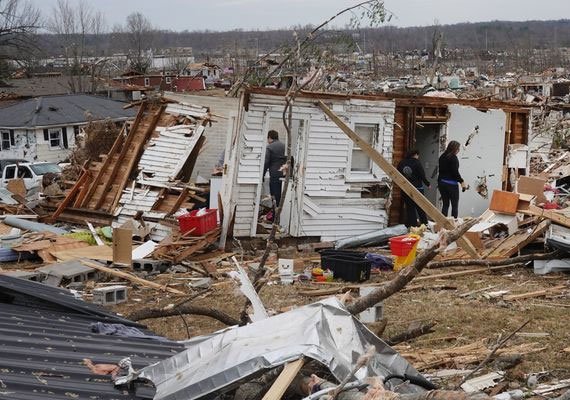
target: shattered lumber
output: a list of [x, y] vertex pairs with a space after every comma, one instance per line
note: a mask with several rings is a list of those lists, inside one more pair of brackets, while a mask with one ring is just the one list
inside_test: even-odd
[[[453, 223], [448, 219], [428, 200], [393, 166], [377, 151], [357, 134], [320, 100], [317, 104], [330, 119], [352, 140], [359, 146], [362, 151], [392, 179], [395, 184], [396, 184], [425, 211], [427, 215], [440, 225], [448, 229], [453, 229]], [[457, 239], [459, 246], [473, 258], [479, 258], [479, 254], [473, 245], [464, 236]]]
[[163, 291], [165, 290], [171, 293], [180, 295], [184, 295], [188, 294], [179, 290], [158, 284], [138, 277], [131, 274], [106, 267], [91, 261], [85, 260], [81, 260], [82, 263], [87, 266], [95, 269], [99, 271], [104, 272], [110, 275], [122, 278], [130, 281], [136, 284], [139, 284], [151, 288]]
[[434, 269], [457, 266], [475, 266], [479, 265], [486, 266], [498, 266], [523, 263], [529, 262], [535, 260], [546, 260], [555, 259], [561, 256], [563, 253], [559, 250], [548, 253], [533, 254], [505, 259], [495, 259], [491, 260], [483, 259], [464, 259], [448, 260], [436, 262], [432, 262], [428, 264], [427, 268]]
[[[352, 304], [348, 306], [348, 311], [355, 315], [378, 303], [404, 288], [407, 284], [415, 278], [438, 253], [440, 248], [444, 246], [437, 242], [436, 244], [420, 253], [413, 264], [401, 270], [395, 278], [380, 287], [369, 294], [357, 300]], [[478, 219], [474, 219], [463, 224], [451, 231], [443, 233], [443, 241], [448, 244], [452, 243], [462, 236], [467, 231], [478, 222]]]
[[550, 220], [554, 223], [570, 228], [570, 218], [560, 213], [553, 210], [546, 210], [531, 204], [527, 209], [522, 209], [517, 211], [519, 212], [528, 215], [539, 217], [546, 218]]
[[138, 321], [148, 319], [159, 318], [183, 315], [198, 315], [207, 316], [217, 320], [228, 326], [240, 325], [240, 321], [217, 309], [194, 305], [183, 304], [177, 307], [163, 308], [151, 308], [141, 309], [129, 314], [128, 318], [134, 321]]
[[507, 295], [502, 298], [506, 301], [513, 301], [545, 296], [555, 294], [562, 292], [568, 288], [565, 284], [541, 290], [519, 294]]

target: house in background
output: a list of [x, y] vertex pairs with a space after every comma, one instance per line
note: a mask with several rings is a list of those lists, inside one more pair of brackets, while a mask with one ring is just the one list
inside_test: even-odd
[[[325, 241], [369, 233], [399, 222], [402, 215], [401, 193], [382, 170], [332, 122], [315, 103], [321, 99], [362, 138], [370, 144], [395, 166], [409, 149], [417, 148], [431, 187], [425, 195], [434, 205], [441, 205], [437, 191], [438, 159], [450, 140], [456, 140], [463, 144], [459, 156], [461, 174], [472, 189], [461, 194], [459, 216], [480, 216], [488, 207], [490, 194], [496, 189], [510, 190], [514, 183], [509, 178], [528, 173], [529, 158], [527, 146], [531, 131], [529, 107], [514, 103], [446, 98], [401, 96], [392, 94], [371, 96], [303, 92], [297, 95], [292, 112], [291, 146], [294, 162], [291, 185], [286, 197], [280, 221], [283, 232], [295, 237], [317, 237]], [[224, 223], [222, 237], [227, 233], [236, 237], [253, 237], [257, 235], [260, 201], [268, 191], [264, 187], [263, 171], [268, 131], [274, 129], [279, 132], [281, 140], [286, 143], [282, 119], [286, 92], [267, 88], [253, 88], [243, 92], [237, 116], [231, 118], [233, 129], [227, 139], [222, 192]], [[509, 157], [514, 148], [523, 152], [522, 157]]]
[[135, 109], [123, 109], [124, 103], [99, 97], [82, 94], [49, 96], [35, 98], [20, 102], [0, 109], [0, 159], [25, 159], [29, 161], [43, 161], [60, 162], [65, 160], [69, 155], [75, 144], [82, 127], [93, 121], [109, 120], [118, 122], [122, 122], [132, 118], [137, 114]]
[[195, 76], [188, 75], [168, 74], [147, 74], [143, 75], [139, 74], [128, 73], [114, 79], [114, 81], [123, 85], [129, 85], [148, 89], [149, 90], [167, 91], [174, 92], [189, 92], [206, 90], [205, 80], [203, 76], [199, 75]]

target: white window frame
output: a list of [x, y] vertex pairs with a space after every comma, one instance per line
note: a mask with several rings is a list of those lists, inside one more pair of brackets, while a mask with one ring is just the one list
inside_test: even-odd
[[[63, 144], [62, 129], [60, 128], [52, 128], [48, 129], [48, 138], [49, 146], [50, 150], [58, 150], [63, 149]], [[52, 144], [54, 140], [58, 140], [59, 145], [54, 145]], [[56, 134], [58, 135], [57, 139], [56, 137], [52, 137], [52, 134]]]
[[146, 87], [150, 87], [150, 79], [149, 77], [145, 77], [144, 80], [144, 86]]
[[[378, 166], [370, 159], [369, 171], [352, 171], [352, 154], [354, 149], [359, 147], [349, 138], [347, 138], [349, 142], [348, 151], [347, 174], [346, 174], [348, 182], [367, 182], [378, 181], [383, 173]], [[383, 139], [384, 123], [383, 119], [378, 116], [370, 117], [360, 117], [352, 118], [350, 122], [351, 129], [356, 132], [356, 125], [376, 125], [377, 130], [372, 147], [380, 153], [382, 154]]]
[[172, 78], [170, 76], [166, 76], [165, 79], [165, 83], [167, 84], [171, 84], [172, 82]]
[[[11, 148], [11, 138], [10, 131], [8, 130], [1, 130], [0, 133], [0, 150], [10, 150]], [[6, 147], [3, 145], [7, 137], [7, 140], [8, 146]]]

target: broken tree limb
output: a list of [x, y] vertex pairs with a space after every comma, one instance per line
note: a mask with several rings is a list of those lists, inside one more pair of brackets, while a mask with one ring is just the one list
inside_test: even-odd
[[[388, 175], [397, 186], [412, 199], [420, 207], [426, 212], [426, 214], [436, 222], [447, 229], [453, 229], [453, 223], [449, 220], [423, 195], [390, 163], [374, 148], [351, 129], [348, 125], [323, 103], [320, 99], [317, 104], [323, 111], [350, 139], [354, 141], [365, 154]], [[465, 251], [473, 258], [480, 258], [480, 256], [475, 248], [466, 238], [461, 237], [456, 240], [460, 247]]]
[[549, 253], [531, 254], [517, 257], [502, 259], [495, 259], [491, 260], [485, 259], [465, 259], [449, 260], [437, 262], [432, 262], [428, 264], [427, 268], [432, 269], [442, 268], [456, 266], [497, 266], [515, 264], [524, 263], [536, 260], [547, 260], [559, 258], [564, 253], [558, 250]]
[[171, 293], [180, 295], [184, 295], [188, 294], [179, 290], [150, 281], [146, 280], [125, 272], [106, 267], [94, 262], [82, 259], [81, 258], [80, 262], [87, 266], [108, 274], [114, 276], [122, 278], [136, 284], [163, 291], [165, 290]]
[[148, 308], [135, 311], [128, 316], [128, 318], [134, 321], [138, 321], [146, 319], [150, 319], [184, 315], [196, 315], [207, 316], [217, 320], [229, 326], [239, 325], [240, 321], [221, 311], [213, 308], [194, 305], [183, 304], [177, 307], [161, 308]]
[[427, 324], [422, 324], [418, 327], [411, 328], [404, 332], [394, 336], [386, 340], [386, 343], [391, 346], [414, 339], [418, 337], [429, 333], [433, 333], [435, 331], [432, 329], [437, 323], [425, 323]]
[[419, 274], [432, 259], [438, 254], [440, 247], [445, 248], [447, 244], [453, 243], [468, 230], [478, 222], [478, 219], [473, 219], [463, 224], [451, 231], [443, 233], [442, 240], [446, 243], [442, 244], [438, 243], [420, 253], [413, 264], [401, 270], [395, 278], [389, 281], [371, 293], [357, 300], [348, 307], [348, 311], [355, 315], [389, 297], [402, 289]]

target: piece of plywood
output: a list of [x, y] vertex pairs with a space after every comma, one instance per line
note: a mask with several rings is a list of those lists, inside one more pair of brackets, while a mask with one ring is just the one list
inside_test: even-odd
[[27, 192], [25, 185], [24, 180], [20, 178], [15, 178], [17, 179], [12, 179], [7, 182], [6, 189], [8, 190], [12, 193], [20, 196], [25, 197]]
[[131, 265], [132, 263], [132, 230], [128, 229], [118, 228], [114, 228], [113, 233], [112, 260], [114, 264]]
[[[346, 135], [358, 145], [360, 149], [392, 179], [395, 184], [426, 212], [426, 214], [436, 222], [447, 229], [455, 229], [454, 225], [422, 194], [389, 162], [367, 142], [357, 134], [341, 119], [321, 101], [317, 103], [323, 111]], [[475, 247], [464, 237], [460, 237], [457, 242], [459, 246], [473, 258], [478, 258], [480, 257]]]
[[292, 382], [299, 372], [304, 364], [304, 359], [300, 359], [293, 362], [286, 364], [283, 370], [271, 387], [266, 393], [262, 399], [263, 400], [280, 400], [283, 396], [286, 390], [288, 389]]
[[519, 199], [519, 194], [517, 193], [502, 191], [498, 190], [494, 190], [493, 193], [490, 204], [489, 209], [496, 212], [512, 215], [516, 215]]
[[544, 189], [546, 182], [546, 180], [538, 178], [523, 176], [521, 176], [517, 183], [517, 192], [536, 196], [537, 203], [540, 204], [548, 201], [544, 195]]
[[106, 261], [113, 261], [113, 249], [109, 246], [90, 246], [86, 247], [77, 248], [73, 249], [57, 250], [50, 251], [50, 254], [54, 256], [57, 260], [61, 261], [65, 261], [84, 258], [91, 259]]
[[535, 200], [535, 196], [529, 194], [519, 193], [519, 199], [517, 207], [517, 210], [528, 210], [530, 206], [533, 202]]

